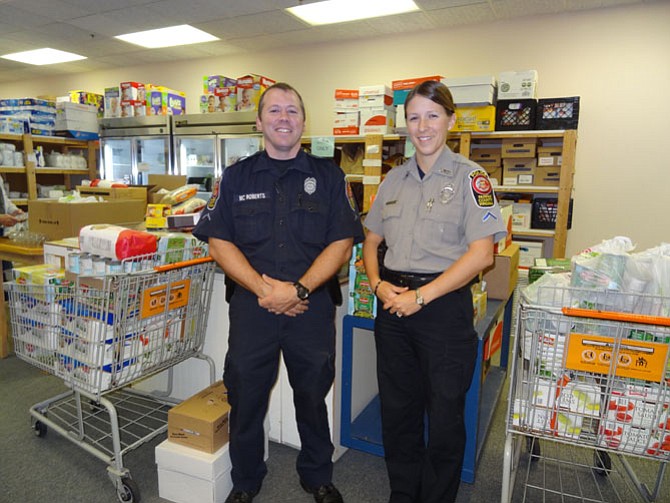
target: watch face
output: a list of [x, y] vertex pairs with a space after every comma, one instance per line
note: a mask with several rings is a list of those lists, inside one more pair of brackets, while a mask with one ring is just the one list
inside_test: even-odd
[[303, 285], [298, 282], [297, 281], [294, 285], [296, 288], [297, 292], [297, 296], [300, 300], [304, 300], [308, 298], [309, 294], [309, 290]]

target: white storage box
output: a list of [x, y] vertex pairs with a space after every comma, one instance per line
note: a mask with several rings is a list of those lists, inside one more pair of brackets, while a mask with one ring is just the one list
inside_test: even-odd
[[537, 93], [538, 74], [537, 70], [529, 70], [525, 71], [510, 71], [500, 73], [498, 77], [498, 93], [497, 97], [499, 100], [520, 99], [537, 99]]
[[515, 230], [531, 229], [532, 209], [532, 203], [517, 203], [513, 203], [512, 229]]
[[159, 497], [177, 503], [223, 503], [233, 487], [231, 476], [231, 464], [229, 452], [229, 442], [215, 453], [210, 454], [165, 440], [155, 448], [155, 456], [158, 469]]
[[442, 79], [442, 82], [450, 88], [455, 105], [481, 106], [495, 104], [496, 81], [494, 76], [480, 76], [476, 77], [450, 78]]
[[544, 251], [544, 244], [540, 241], [519, 241], [515, 240], [512, 242], [519, 246], [520, 253], [519, 260], [519, 267], [524, 268], [531, 268], [535, 263], [535, 259], [543, 257]]

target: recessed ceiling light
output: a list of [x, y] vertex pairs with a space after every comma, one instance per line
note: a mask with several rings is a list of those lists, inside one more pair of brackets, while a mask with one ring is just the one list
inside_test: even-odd
[[47, 65], [79, 60], [87, 59], [85, 56], [49, 48], [43, 48], [34, 50], [1, 55], [2, 58], [24, 63], [35, 65]]
[[156, 48], [186, 45], [217, 40], [219, 40], [219, 38], [189, 25], [180, 25], [176, 26], [138, 32], [116, 36], [115, 38], [147, 48]]
[[312, 25], [330, 24], [397, 14], [420, 10], [413, 0], [327, 0], [320, 2], [306, 4], [285, 9], [290, 13]]

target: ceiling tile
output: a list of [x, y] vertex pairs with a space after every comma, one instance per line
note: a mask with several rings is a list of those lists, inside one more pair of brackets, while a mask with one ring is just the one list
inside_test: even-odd
[[437, 10], [476, 4], [488, 3], [487, 0], [415, 0], [415, 2], [418, 6], [424, 10]]
[[369, 25], [374, 28], [377, 33], [389, 34], [427, 30], [437, 27], [428, 14], [423, 12], [410, 12], [412, 13], [401, 14], [371, 19], [366, 20]]
[[487, 3], [480, 3], [478, 4], [441, 9], [431, 10], [427, 14], [433, 21], [435, 25], [439, 27], [444, 26], [451, 26], [489, 22], [495, 18], [491, 6]]
[[494, 0], [491, 2], [496, 19], [504, 19], [542, 14], [556, 13], [562, 10], [563, 2], [558, 2], [554, 0], [537, 0], [533, 1], [523, 0]]
[[18, 28], [26, 28], [39, 26], [50, 22], [50, 18], [39, 14], [30, 12], [19, 7], [15, 6], [10, 3], [6, 3], [0, 2], [0, 19], [11, 21], [12, 25]]
[[289, 32], [295, 30], [307, 29], [308, 27], [296, 18], [281, 11], [277, 11], [272, 14], [254, 14], [237, 17], [233, 19], [222, 19], [206, 23], [199, 24], [198, 28], [223, 39], [230, 39], [260, 35]]

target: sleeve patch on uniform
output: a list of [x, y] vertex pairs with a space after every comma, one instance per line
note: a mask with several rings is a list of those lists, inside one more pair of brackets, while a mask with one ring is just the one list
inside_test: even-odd
[[215, 206], [217, 201], [220, 194], [220, 185], [221, 179], [219, 176], [215, 182], [215, 183], [212, 189], [212, 194], [207, 204], [207, 208], [210, 210], [214, 209]]
[[476, 169], [468, 173], [471, 181], [471, 190], [476, 205], [480, 208], [487, 208], [495, 206], [495, 197], [493, 191], [492, 185], [485, 170], [481, 169]]

